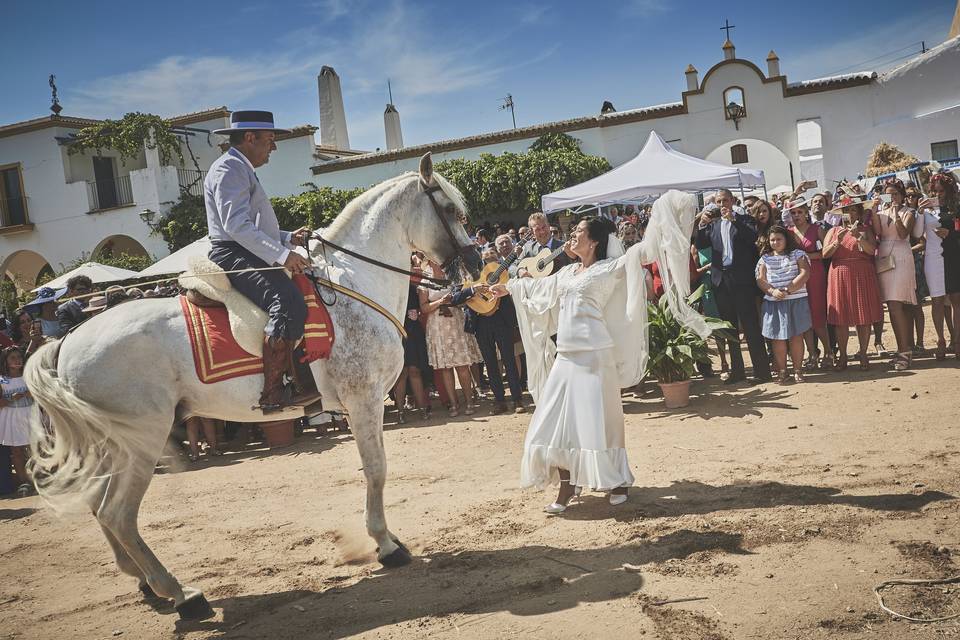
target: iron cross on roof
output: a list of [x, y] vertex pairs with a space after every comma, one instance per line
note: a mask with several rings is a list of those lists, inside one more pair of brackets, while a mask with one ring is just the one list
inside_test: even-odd
[[734, 26], [736, 25], [730, 25], [728, 19], [725, 19], [725, 26], [720, 29], [726, 31], [726, 39], [729, 40], [730, 38], [730, 30], [736, 27]]

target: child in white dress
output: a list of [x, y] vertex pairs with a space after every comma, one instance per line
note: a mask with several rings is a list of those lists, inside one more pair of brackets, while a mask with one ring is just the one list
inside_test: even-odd
[[33, 491], [26, 469], [30, 439], [30, 423], [33, 400], [23, 378], [24, 357], [20, 349], [14, 345], [0, 351], [0, 391], [3, 395], [0, 399], [0, 445], [11, 447], [11, 455], [19, 486], [18, 491], [21, 495], [26, 495]]

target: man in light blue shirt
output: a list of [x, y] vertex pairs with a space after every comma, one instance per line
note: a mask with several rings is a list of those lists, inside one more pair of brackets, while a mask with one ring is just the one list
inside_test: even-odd
[[[276, 149], [275, 135], [287, 130], [274, 128], [272, 113], [264, 111], [237, 111], [231, 114], [231, 127], [213, 132], [230, 137], [230, 149], [212, 164], [204, 181], [204, 197], [211, 246], [210, 259], [226, 271], [248, 271], [227, 274], [233, 287], [268, 313], [263, 350], [264, 372], [264, 387], [259, 406], [264, 413], [278, 411], [291, 404], [302, 404], [316, 398], [312, 376], [305, 380], [310, 371], [297, 371], [293, 350], [303, 336], [307, 310], [302, 294], [282, 270], [268, 268], [282, 266], [296, 275], [311, 267], [310, 261], [292, 249], [307, 246], [310, 232], [306, 227], [290, 232], [280, 230], [276, 215], [254, 169], [267, 163], [271, 152]], [[286, 371], [313, 389], [301, 397], [287, 398], [282, 379]]]

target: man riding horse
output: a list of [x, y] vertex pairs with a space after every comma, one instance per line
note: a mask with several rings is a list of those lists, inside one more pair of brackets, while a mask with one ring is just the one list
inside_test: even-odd
[[303, 336], [307, 311], [303, 296], [283, 270], [269, 267], [281, 266], [296, 275], [310, 268], [311, 262], [293, 249], [308, 246], [310, 230], [304, 226], [292, 232], [282, 231], [268, 197], [254, 171], [268, 162], [271, 152], [276, 150], [275, 136], [288, 130], [275, 128], [272, 113], [265, 111], [236, 111], [231, 114], [231, 127], [213, 132], [229, 136], [230, 148], [212, 164], [204, 181], [204, 196], [211, 248], [208, 258], [226, 271], [232, 286], [268, 314], [263, 347], [264, 385], [259, 408], [265, 413], [275, 412], [292, 404], [304, 404], [317, 398], [316, 393], [285, 398], [283, 379], [284, 373], [295, 374], [294, 349]]

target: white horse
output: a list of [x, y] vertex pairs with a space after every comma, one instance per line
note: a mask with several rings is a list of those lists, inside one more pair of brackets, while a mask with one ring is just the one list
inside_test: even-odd
[[[147, 299], [123, 304], [85, 322], [63, 340], [42, 347], [26, 364], [25, 378], [32, 395], [48, 417], [53, 432], [43, 429], [38, 411], [33, 425], [34, 473], [40, 493], [55, 505], [77, 499], [93, 512], [111, 546], [120, 570], [138, 579], [143, 594], [173, 599], [181, 618], [201, 619], [213, 614], [201, 591], [180, 584], [156, 557], [138, 532], [138, 510], [172, 426], [191, 415], [259, 423], [264, 417], [255, 407], [264, 380], [256, 374], [203, 385], [196, 374], [182, 310], [178, 299]], [[396, 326], [378, 311], [340, 293], [330, 310], [337, 340], [329, 359], [312, 362], [311, 368], [326, 407], [342, 407], [348, 414], [367, 478], [366, 524], [369, 535], [377, 542], [379, 561], [390, 568], [410, 562], [409, 552], [387, 528], [383, 500], [386, 465], [382, 436], [383, 399], [399, 375], [403, 361], [402, 341]], [[433, 170], [430, 153], [421, 158], [419, 174], [409, 173], [377, 185], [352, 201], [323, 234], [325, 240], [407, 270], [411, 251], [417, 248], [442, 263], [460, 257], [474, 276], [481, 262], [460, 221], [465, 213], [461, 194]], [[407, 305], [408, 278], [327, 248], [327, 261], [338, 268], [336, 282], [373, 300], [402, 322]], [[317, 265], [320, 250], [314, 245], [310, 254]]]

